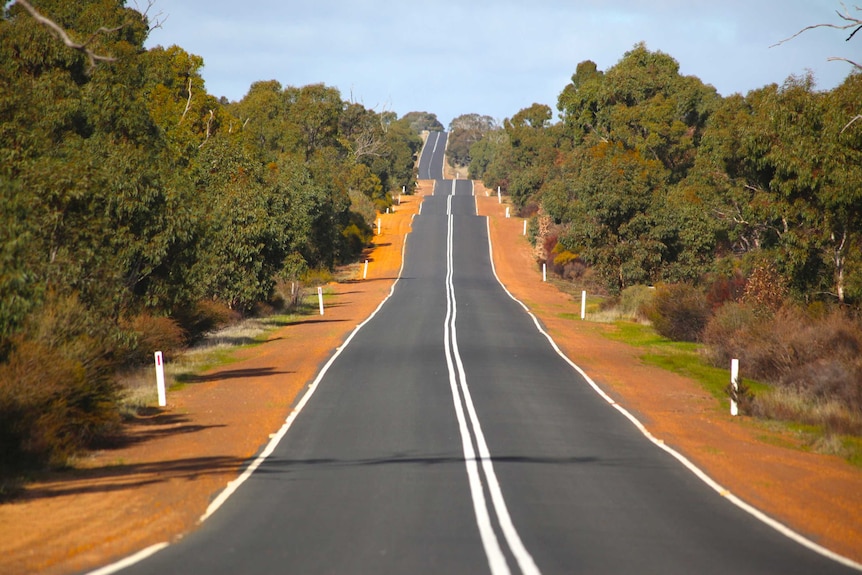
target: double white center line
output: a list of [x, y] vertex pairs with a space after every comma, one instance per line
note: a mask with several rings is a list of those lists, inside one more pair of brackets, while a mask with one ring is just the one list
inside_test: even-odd
[[[453, 281], [453, 218], [451, 212], [452, 195], [447, 200], [448, 229], [447, 242], [447, 273], [446, 277], [447, 309], [444, 331], [445, 351], [450, 385], [461, 436], [467, 474], [478, 527], [485, 552], [493, 575], [509, 575], [511, 571], [492, 522], [487, 503], [483, 481], [483, 476], [503, 538], [522, 573], [536, 575], [540, 573], [531, 556], [524, 546], [511, 520], [493, 465], [491, 458], [471, 396], [458, 346], [456, 325], [457, 307]], [[469, 427], [465, 415], [465, 407], [469, 422]], [[453, 193], [456, 184], [453, 180]]]

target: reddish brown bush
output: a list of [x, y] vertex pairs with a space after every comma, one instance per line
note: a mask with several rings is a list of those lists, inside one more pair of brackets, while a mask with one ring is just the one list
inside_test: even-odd
[[530, 218], [536, 215], [539, 211], [539, 205], [535, 200], [530, 200], [519, 208], [517, 210], [517, 216], [523, 218]]
[[0, 364], [0, 473], [23, 466], [62, 465], [70, 455], [114, 435], [119, 426], [118, 388], [114, 380], [116, 364], [112, 335], [100, 329], [100, 322], [74, 297], [56, 297], [52, 295], [43, 309], [31, 317], [23, 334], [12, 339], [12, 350], [4, 363]]
[[740, 273], [736, 272], [731, 277], [720, 277], [713, 280], [708, 286], [706, 293], [707, 300], [712, 310], [716, 310], [726, 303], [739, 301], [744, 295], [747, 283], [745, 279]]
[[235, 310], [230, 309], [225, 303], [217, 300], [206, 299], [198, 301], [192, 308], [178, 312], [176, 318], [179, 324], [191, 341], [196, 341], [204, 334], [224, 326], [240, 318], [240, 314]]
[[752, 341], [769, 336], [768, 333], [762, 333], [764, 325], [763, 320], [752, 306], [736, 302], [729, 302], [717, 309], [705, 328], [702, 337], [703, 342], [707, 345], [708, 356], [713, 364], [719, 367], [727, 367], [734, 358], [743, 360], [746, 366], [746, 373], [751, 377], [759, 377], [754, 371], [752, 358], [748, 354]]
[[125, 362], [132, 364], [142, 364], [151, 362], [155, 351], [162, 351], [166, 358], [170, 358], [182, 349], [187, 343], [186, 333], [176, 320], [170, 318], [153, 316], [148, 314], [142, 314], [130, 319], [127, 328], [134, 334], [132, 345]]
[[558, 241], [558, 234], [550, 234], [545, 236], [542, 242], [542, 246], [546, 259], [552, 259], [554, 250], [556, 248]]
[[780, 276], [772, 263], [763, 263], [753, 270], [746, 283], [743, 299], [746, 303], [774, 312], [780, 309], [784, 304], [787, 294], [787, 281]]
[[[812, 407], [836, 402], [851, 412], [862, 413], [862, 322], [840, 309], [813, 316], [801, 307], [786, 305], [773, 314], [761, 314], [762, 306], [730, 303], [724, 306], [716, 313], [704, 332], [704, 340], [709, 346], [710, 356], [715, 364], [722, 367], [728, 366], [731, 358], [738, 358], [742, 369], [748, 376], [793, 391], [795, 398], [807, 398]], [[772, 415], [786, 408], [786, 402], [776, 402], [780, 405], [767, 408]]]

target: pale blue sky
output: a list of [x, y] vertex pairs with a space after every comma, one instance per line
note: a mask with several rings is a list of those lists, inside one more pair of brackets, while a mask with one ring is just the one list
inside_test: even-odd
[[[342, 96], [379, 111], [389, 110], [401, 115], [411, 111], [432, 111], [446, 126], [453, 117], [466, 113], [486, 114], [501, 120], [536, 102], [556, 108], [556, 100], [580, 61], [593, 59], [603, 71], [618, 62], [637, 42], [644, 41], [649, 49], [666, 52], [679, 62], [682, 74], [697, 76], [723, 94], [741, 93], [812, 70], [821, 89], [834, 88], [851, 71], [848, 63], [826, 61], [830, 55], [858, 59], [862, 37], [845, 43], [848, 32], [824, 28], [809, 31], [789, 43], [769, 48], [807, 25], [826, 22], [838, 23], [839, 0], [498, 0], [442, 0], [430, 3], [380, 0], [246, 0], [157, 0], [149, 15], [161, 13], [165, 24], [151, 33], [147, 46], [176, 44], [205, 59], [203, 74], [209, 93], [238, 101], [254, 81], [276, 79], [284, 85], [300, 86], [320, 82], [340, 89]], [[862, 16], [848, 3], [853, 15]]]

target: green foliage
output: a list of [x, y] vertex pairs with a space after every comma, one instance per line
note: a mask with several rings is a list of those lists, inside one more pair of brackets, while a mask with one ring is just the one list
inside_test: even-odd
[[438, 120], [436, 115], [431, 113], [425, 112], [414, 111], [406, 114], [402, 118], [409, 126], [412, 131], [417, 135], [424, 131], [443, 131], [444, 127]]
[[[144, 50], [147, 20], [117, 0], [89, 0], [73, 3], [44, 0], [37, 9], [77, 39], [89, 39], [88, 48], [115, 59], [94, 64], [85, 54], [69, 48], [14, 2], [0, 18], [0, 371], [2, 438], [7, 457], [55, 462], [98, 439], [117, 421], [115, 369], [149, 359], [156, 346], [168, 352], [232, 317], [271, 299], [276, 281], [299, 278], [309, 266], [326, 270], [361, 253], [371, 236], [367, 206], [389, 207], [393, 190], [413, 186], [413, 160], [422, 143], [408, 121], [344, 101], [337, 90], [324, 84], [285, 88], [275, 81], [254, 83], [240, 103], [224, 104], [207, 92], [200, 73], [204, 60], [176, 46]], [[49, 338], [43, 326], [56, 323], [60, 313], [70, 325]]]
[[862, 123], [854, 122], [862, 95], [862, 74], [851, 74], [842, 85], [830, 91], [817, 91], [811, 76], [791, 77], [782, 85], [770, 85], [746, 94], [723, 98], [697, 78], [681, 75], [673, 57], [638, 44], [605, 72], [589, 60], [581, 62], [557, 101], [561, 122], [552, 123], [549, 108], [536, 104], [503, 121], [504, 137], [491, 131], [470, 148], [472, 177], [482, 177], [486, 186], [504, 188], [519, 207], [536, 205], [553, 219], [552, 231], [603, 279], [607, 293], [615, 294], [631, 284], [657, 282], [697, 284], [727, 262], [772, 261], [782, 284], [778, 294], [789, 293], [798, 299], [857, 303], [862, 291]]
[[449, 162], [455, 166], [469, 166], [471, 162], [471, 148], [474, 144], [482, 139], [485, 134], [497, 129], [496, 121], [489, 116], [482, 116], [478, 114], [464, 114], [453, 119], [450, 125], [446, 151]]
[[662, 228], [656, 223], [653, 190], [663, 178], [664, 172], [657, 162], [644, 159], [637, 151], [623, 149], [621, 145], [600, 144], [591, 148], [583, 150], [576, 156], [579, 161], [570, 174], [566, 187], [570, 200], [558, 202], [560, 212], [549, 214], [568, 225], [561, 240], [570, 251], [576, 252], [604, 278], [608, 291], [615, 293], [630, 285], [655, 281], [658, 277], [665, 247], [662, 241]]

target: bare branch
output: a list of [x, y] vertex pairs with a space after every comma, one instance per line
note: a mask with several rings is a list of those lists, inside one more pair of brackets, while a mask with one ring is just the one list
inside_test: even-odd
[[[855, 29], [846, 40], [850, 40], [862, 26], [862, 19], [851, 16], [846, 6], [842, 3], [840, 3], [845, 12], [836, 11], [838, 16], [847, 23], [843, 24], [822, 23], [806, 26], [791, 36], [780, 41], [770, 46], [770, 48], [775, 47], [790, 41], [799, 36], [805, 32], [813, 29], [825, 27], [840, 30], [846, 30], [854, 27]], [[861, 10], [857, 6], [856, 10]]]
[[40, 13], [26, 0], [16, 0], [16, 3], [22, 6], [36, 21], [45, 26], [68, 47], [83, 53], [86, 55], [90, 63], [90, 69], [95, 68], [97, 62], [114, 62], [117, 58], [98, 54], [87, 47], [99, 34], [109, 34], [122, 28], [122, 26], [111, 28], [101, 27], [93, 33], [87, 41], [83, 43], [78, 43], [72, 40], [65, 30], [52, 20], [44, 16]]
[[848, 122], [841, 131], [840, 134], [843, 134], [845, 130], [851, 126], [852, 124], [858, 120], [862, 119], [862, 115], [857, 115]]
[[189, 111], [192, 100], [192, 78], [193, 77], [189, 76], [188, 81], [188, 97], [186, 105], [180, 119], [180, 123], [184, 119], [188, 111]]
[[[154, 16], [154, 23], [148, 24], [148, 30], [151, 31], [162, 27], [168, 17], [163, 15], [162, 10]], [[146, 9], [142, 10], [139, 8], [137, 0], [134, 1], [135, 10], [141, 13], [141, 20], [143, 21], [148, 19], [148, 14], [151, 8], [156, 4], [156, 0], [148, 0]]]
[[205, 139], [198, 147], [198, 149], [202, 148], [206, 142], [207, 142], [211, 135], [211, 127], [214, 117], [214, 110], [210, 108], [209, 112], [209, 116], [206, 123], [206, 134]]
[[862, 71], [862, 64], [853, 61], [846, 58], [840, 57], [830, 57], [826, 59], [828, 60], [826, 61], [843, 61], [849, 63], [857, 69], [861, 71]]

